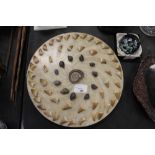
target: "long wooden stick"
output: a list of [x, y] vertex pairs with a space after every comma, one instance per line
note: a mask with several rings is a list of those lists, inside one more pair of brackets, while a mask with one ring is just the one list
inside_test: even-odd
[[13, 101], [14, 101], [14, 90], [15, 86], [16, 72], [17, 67], [18, 63], [19, 54], [20, 50], [20, 43], [21, 37], [22, 27], [19, 27], [18, 30], [17, 41], [16, 46], [16, 50], [13, 66], [13, 73], [11, 87], [10, 99]]

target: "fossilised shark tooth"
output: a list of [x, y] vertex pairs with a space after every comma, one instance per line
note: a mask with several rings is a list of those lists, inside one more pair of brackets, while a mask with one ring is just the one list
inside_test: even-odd
[[49, 57], [49, 62], [52, 63], [53, 61], [52, 57], [50, 55]]
[[68, 126], [72, 126], [75, 125], [75, 121], [74, 120], [70, 120], [72, 121], [69, 121]]
[[60, 37], [57, 37], [56, 41], [59, 42], [61, 42], [63, 38], [63, 36], [58, 36]]
[[113, 107], [115, 104], [116, 99], [115, 101], [115, 99], [111, 99], [110, 101], [110, 105]]
[[110, 50], [106, 53], [109, 55], [114, 55], [114, 52], [111, 50]]
[[99, 92], [100, 95], [103, 99], [104, 97], [104, 92], [102, 91], [103, 92]]
[[45, 43], [43, 46], [43, 50], [46, 51], [47, 51], [47, 45]]
[[105, 81], [104, 83], [107, 88], [109, 88], [109, 81]]
[[96, 40], [95, 44], [96, 42], [96, 45], [98, 45], [102, 43], [100, 40]]
[[68, 47], [67, 50], [70, 51], [73, 49], [73, 45], [72, 45]]
[[118, 82], [115, 82], [115, 85], [119, 88], [121, 88], [120, 82], [116, 81]]
[[48, 83], [47, 80], [43, 79], [40, 79], [40, 83], [41, 83], [43, 87], [46, 87]]
[[119, 77], [121, 79], [122, 79], [121, 72], [117, 72], [116, 74], [118, 78]]
[[121, 67], [118, 63], [115, 67], [118, 71], [121, 71]]
[[34, 98], [34, 101], [37, 103], [41, 103], [41, 98], [38, 96]]
[[37, 66], [32, 63], [29, 64], [31, 65], [29, 65], [31, 70], [34, 71], [34, 70], [36, 67]]
[[93, 40], [95, 38], [93, 36], [89, 36], [87, 39], [88, 42], [89, 40], [89, 42]]
[[112, 76], [112, 75], [111, 71], [107, 70], [108, 71], [104, 71], [109, 75]]
[[66, 103], [63, 107], [62, 109], [65, 110], [71, 109], [72, 107], [71, 103]]
[[33, 60], [35, 64], [38, 64], [39, 63], [39, 59], [35, 56], [33, 56]]
[[81, 106], [80, 107], [78, 111], [78, 113], [80, 113], [86, 110]]
[[53, 94], [52, 90], [47, 89], [43, 91], [45, 92], [45, 93], [50, 96]]
[[99, 112], [97, 115], [98, 120], [100, 120], [102, 117], [104, 113], [103, 112]]
[[46, 65], [44, 65], [43, 68], [44, 73], [47, 73], [48, 71], [48, 69]]
[[63, 46], [61, 44], [58, 48], [58, 52], [62, 52], [62, 50]]
[[96, 121], [97, 114], [95, 113], [97, 112], [93, 113], [92, 112], [92, 117], [93, 121]]
[[47, 111], [45, 111], [44, 114], [48, 117], [52, 117], [52, 113]]
[[61, 101], [57, 98], [51, 98], [50, 101], [54, 103], [59, 103]]
[[31, 82], [33, 81], [28, 81], [28, 82], [30, 86], [30, 87], [34, 88], [35, 87], [35, 83]]
[[97, 105], [98, 107], [98, 102], [93, 102], [92, 104], [92, 108], [93, 110], [96, 109]]
[[79, 35], [80, 34], [75, 34], [72, 36], [74, 40], [78, 39]]
[[80, 46], [79, 48], [78, 46], [78, 51], [81, 52], [85, 47], [84, 46]]
[[66, 41], [70, 38], [70, 34], [66, 35], [65, 34], [64, 38]]
[[79, 124], [81, 125], [87, 120], [85, 119], [87, 118], [83, 117], [79, 120]]
[[69, 122], [68, 121], [68, 120], [65, 116], [61, 119], [60, 124], [62, 125]]
[[81, 34], [80, 37], [81, 39], [85, 39], [87, 36], [87, 34]]
[[40, 56], [42, 56], [44, 53], [41, 48], [40, 50], [39, 48], [39, 52], [38, 50]]
[[104, 58], [100, 58], [101, 65], [102, 64], [106, 64], [106, 60]]
[[97, 51], [95, 50], [91, 50], [89, 51], [90, 55], [92, 55], [93, 56], [97, 54]]
[[53, 46], [54, 42], [54, 40], [52, 38], [49, 42], [49, 45], [52, 46]]
[[119, 91], [115, 91], [114, 93], [117, 99], [119, 99], [121, 94]]
[[37, 107], [41, 110], [46, 110], [46, 107], [43, 105], [38, 105]]
[[38, 97], [38, 91], [35, 89], [31, 89], [31, 92], [34, 97]]
[[57, 121], [59, 118], [59, 114], [58, 114], [55, 112], [53, 113], [52, 114], [53, 121]]
[[117, 63], [118, 61], [116, 57], [115, 56], [110, 60], [113, 62]]

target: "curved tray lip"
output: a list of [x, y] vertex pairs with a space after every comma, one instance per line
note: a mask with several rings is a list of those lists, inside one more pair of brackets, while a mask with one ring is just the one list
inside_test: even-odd
[[118, 104], [122, 96], [123, 91], [124, 87], [124, 74], [122, 66], [119, 59], [118, 58], [116, 54], [112, 48], [103, 40], [100, 38], [88, 33], [78, 32], [67, 32], [65, 33], [59, 34], [51, 38], [44, 42], [36, 49], [31, 58], [27, 67], [26, 77], [27, 81], [26, 79], [27, 82], [26, 82], [28, 94], [29, 94], [28, 82], [28, 69], [33, 56], [43, 45], [48, 43], [51, 39], [54, 39], [60, 36], [70, 34], [84, 34], [89, 35], [96, 38], [106, 45], [107, 46], [112, 50], [114, 54], [117, 58], [121, 68], [122, 77], [121, 81], [122, 83], [122, 87], [120, 89], [121, 94], [118, 100], [117, 101], [117, 102], [110, 112], [101, 119], [93, 123], [88, 125], [74, 126], [63, 125], [51, 120], [51, 119], [44, 114], [39, 108], [38, 109], [36, 105], [33, 101], [33, 100], [30, 95], [29, 96], [33, 105], [42, 116], [52, 123], [56, 124], [56, 125], [65, 127], [70, 128], [83, 128], [88, 127], [94, 125], [95, 125], [100, 122], [103, 121], [105, 121], [103, 120], [112, 113]]

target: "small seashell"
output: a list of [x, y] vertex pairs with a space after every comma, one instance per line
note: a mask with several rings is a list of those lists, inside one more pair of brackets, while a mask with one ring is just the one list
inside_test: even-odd
[[41, 103], [41, 98], [38, 96], [34, 98], [34, 101], [37, 103]]
[[105, 81], [104, 83], [107, 88], [109, 88], [109, 81]]
[[38, 91], [35, 89], [31, 89], [31, 92], [34, 97], [38, 97]]
[[52, 90], [47, 89], [43, 91], [45, 92], [45, 93], [50, 96], [53, 94]]
[[100, 40], [96, 40], [96, 45], [98, 45], [102, 43]]
[[85, 94], [84, 99], [84, 100], [88, 100], [90, 98], [89, 94]]
[[68, 47], [67, 50], [70, 51], [73, 49], [73, 45], [72, 45]]
[[41, 83], [43, 87], [46, 87], [48, 83], [47, 80], [43, 79], [40, 79], [40, 83]]
[[96, 108], [98, 104], [98, 102], [93, 102], [92, 104], [92, 108], [93, 110], [96, 109]]
[[52, 57], [50, 55], [49, 57], [49, 62], [52, 63], [53, 61]]
[[85, 39], [87, 36], [87, 34], [81, 34], [80, 37], [81, 39]]
[[104, 71], [109, 75], [112, 76], [112, 75], [111, 71], [107, 70], [108, 71]]
[[48, 69], [46, 65], [44, 65], [43, 68], [44, 73], [47, 73], [48, 71]]
[[59, 42], [61, 42], [63, 38], [63, 36], [58, 36], [60, 37], [57, 37], [56, 41]]
[[79, 48], [78, 46], [78, 50], [80, 53], [83, 49], [84, 50], [85, 47], [84, 46], [80, 46]]
[[100, 95], [103, 99], [104, 97], [104, 92], [102, 91], [103, 92], [99, 92]]
[[102, 118], [103, 114], [103, 112], [99, 112], [97, 115], [97, 118], [100, 119]]
[[97, 51], [95, 50], [91, 50], [90, 49], [89, 54], [93, 56], [97, 54]]
[[93, 40], [95, 38], [93, 36], [89, 36], [87, 39], [88, 42], [89, 40], [89, 42]]
[[70, 38], [70, 34], [66, 35], [65, 34], [64, 39], [67, 40]]
[[65, 88], [64, 88], [59, 92], [64, 95], [69, 93], [69, 89]]
[[47, 45], [45, 43], [43, 46], [43, 50], [46, 51], [47, 51]]
[[79, 124], [81, 125], [87, 120], [85, 119], [87, 118], [83, 117], [79, 120]]
[[79, 35], [80, 34], [74, 34], [73, 37], [74, 40], [78, 39]]
[[39, 59], [35, 56], [33, 56], [33, 60], [35, 64], [39, 63]]
[[94, 90], [96, 90], [98, 88], [95, 84], [91, 84], [91, 88]]
[[49, 42], [49, 45], [52, 46], [53, 46], [54, 42], [54, 40], [52, 38]]
[[38, 105], [37, 107], [41, 110], [46, 110], [46, 109], [44, 105]]
[[60, 101], [60, 100], [56, 98], [53, 98], [49, 100], [54, 103], [59, 103]]
[[66, 123], [68, 123], [68, 119], [64, 116], [60, 122], [61, 126], [62, 125]]
[[65, 64], [62, 60], [61, 62], [60, 60], [59, 65], [61, 68], [65, 68]]
[[57, 86], [61, 85], [61, 81], [57, 80], [53, 82], [55, 86]]
[[41, 48], [40, 50], [39, 48], [39, 54], [41, 57], [44, 53]]
[[115, 104], [115, 99], [111, 99], [110, 101], [110, 105], [113, 107]]
[[37, 66], [32, 63], [30, 63], [30, 68], [33, 72], [34, 70], [36, 67]]
[[82, 63], [84, 60], [84, 59], [83, 55], [80, 55], [79, 59]]
[[63, 46], [61, 44], [58, 48], [58, 52], [62, 52], [62, 50]]
[[101, 64], [106, 64], [107, 63], [105, 59], [103, 58], [100, 59]]
[[86, 110], [81, 106], [80, 107], [78, 111], [78, 113], [80, 113]]
[[114, 93], [117, 99], [119, 99], [121, 94], [119, 91], [115, 91]]
[[66, 103], [63, 107], [62, 109], [65, 110], [71, 109], [72, 107], [71, 103]]

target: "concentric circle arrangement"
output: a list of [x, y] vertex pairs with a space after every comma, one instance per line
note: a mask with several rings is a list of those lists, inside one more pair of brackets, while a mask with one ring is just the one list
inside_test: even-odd
[[30, 97], [33, 103], [40, 113], [49, 120], [57, 124], [70, 127], [82, 127], [91, 125], [96, 123], [105, 118], [115, 107], [120, 99], [123, 87], [123, 71], [118, 59], [110, 47], [101, 40], [91, 35], [83, 33], [68, 33], [59, 35], [49, 40], [42, 45], [35, 53], [32, 58], [28, 67], [27, 76], [27, 86]]

